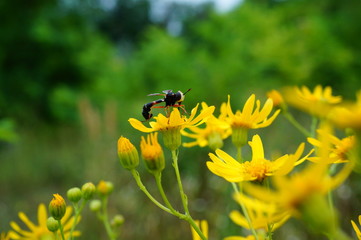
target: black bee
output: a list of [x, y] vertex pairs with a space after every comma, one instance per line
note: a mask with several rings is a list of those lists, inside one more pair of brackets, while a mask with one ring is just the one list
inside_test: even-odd
[[[184, 101], [185, 95], [185, 94], [191, 90], [192, 89], [188, 89], [184, 94], [180, 91], [179, 91], [175, 93], [171, 90], [165, 90], [164, 89], [163, 94], [157, 93], [147, 95], [150, 96], [164, 96], [164, 98], [147, 103], [143, 106], [143, 109], [142, 114], [146, 121], [152, 118], [153, 114], [150, 113], [151, 109], [154, 108], [163, 108], [176, 107], [180, 107], [185, 111], [183, 107], [184, 106], [180, 104]], [[165, 102], [165, 106], [153, 106], [155, 105], [163, 102]]]

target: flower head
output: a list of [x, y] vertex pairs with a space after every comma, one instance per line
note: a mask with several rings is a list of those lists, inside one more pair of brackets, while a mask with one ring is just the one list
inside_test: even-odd
[[249, 184], [244, 186], [246, 192], [260, 200], [277, 204], [282, 209], [297, 217], [300, 216], [303, 207], [315, 196], [324, 195], [338, 186], [348, 177], [354, 167], [351, 163], [346, 163], [342, 169], [333, 176], [328, 175], [328, 164], [313, 164], [309, 165], [301, 171], [297, 172], [290, 177], [282, 176], [275, 176], [272, 181], [275, 190]]
[[59, 220], [65, 215], [66, 211], [66, 205], [65, 201], [61, 195], [57, 194], [53, 194], [53, 199], [50, 201], [49, 206], [49, 211], [52, 217], [54, 217], [54, 219]]
[[[221, 107], [221, 113], [217, 119], [213, 114], [209, 117], [204, 128], [198, 127], [194, 127], [190, 129], [191, 133], [182, 130], [182, 135], [195, 139], [195, 141], [193, 142], [184, 143], [183, 146], [188, 147], [192, 147], [198, 145], [201, 147], [209, 146], [210, 148], [214, 150], [223, 146], [223, 139], [224, 139], [231, 135], [232, 131], [228, 123], [224, 119], [224, 113], [226, 108], [226, 104], [224, 102]], [[208, 107], [206, 103], [202, 102], [202, 108], [205, 109]]]
[[321, 85], [317, 85], [312, 93], [305, 85], [300, 88], [296, 87], [290, 87], [285, 89], [284, 93], [285, 101], [289, 104], [299, 109], [307, 112], [315, 116], [319, 117], [323, 117], [327, 116], [331, 109], [343, 100], [341, 96], [333, 96], [331, 87], [328, 86], [323, 89]]
[[253, 181], [261, 181], [268, 176], [277, 175], [285, 175], [291, 171], [296, 166], [305, 160], [311, 152], [306, 156], [300, 159], [301, 155], [304, 150], [304, 145], [302, 142], [294, 154], [289, 155], [287, 154], [273, 161], [265, 159], [262, 141], [259, 135], [255, 135], [249, 143], [252, 149], [252, 160], [241, 163], [237, 161], [222, 150], [216, 150], [217, 156], [213, 154], [209, 154], [212, 162], [208, 161], [207, 166], [211, 172], [225, 179], [230, 182]]
[[[24, 230], [16, 223], [12, 221], [10, 224], [14, 231], [10, 233], [11, 239], [30, 239], [34, 240], [49, 239], [60, 239], [60, 234], [58, 231], [58, 238], [55, 238], [54, 234], [48, 230], [47, 225], [48, 214], [47, 214], [45, 204], [40, 204], [38, 208], [38, 225], [37, 225], [30, 221], [28, 217], [22, 212], [19, 212], [19, 217], [28, 228], [30, 230]], [[70, 230], [74, 222], [74, 217], [71, 217], [72, 213], [72, 209], [69, 205], [66, 209], [66, 212], [64, 216], [61, 220], [62, 225], [64, 226], [63, 231], [64, 229], [65, 238], [69, 239], [70, 235]], [[73, 237], [80, 236], [80, 231], [73, 231]]]
[[[287, 221], [290, 216], [287, 212], [283, 212], [279, 210], [276, 204], [264, 202], [257, 199], [251, 198], [243, 194], [239, 193], [234, 195], [234, 199], [241, 205], [243, 204], [247, 210], [252, 225], [254, 229], [262, 229], [266, 231], [266, 232], [270, 232], [276, 229], [281, 226]], [[245, 216], [238, 211], [234, 210], [229, 214], [232, 221], [243, 228], [250, 229], [249, 224]]]
[[245, 104], [242, 111], [238, 110], [234, 113], [232, 110], [230, 103], [230, 96], [228, 96], [227, 109], [227, 116], [225, 119], [230, 125], [232, 129], [232, 140], [234, 144], [238, 147], [243, 146], [247, 141], [247, 131], [250, 129], [254, 129], [263, 128], [269, 126], [276, 118], [280, 111], [281, 110], [277, 110], [269, 119], [268, 117], [271, 113], [273, 106], [273, 101], [269, 97], [261, 110], [261, 105], [259, 100], [255, 101], [255, 96], [253, 93], [248, 99]]
[[126, 169], [130, 170], [136, 168], [139, 164], [139, 157], [138, 152], [134, 145], [126, 138], [122, 136], [121, 136], [118, 141], [118, 155], [121, 165]]
[[340, 139], [323, 129], [317, 130], [319, 137], [319, 139], [312, 138], [308, 138], [308, 142], [315, 146], [317, 148], [323, 151], [327, 151], [326, 156], [320, 156], [310, 157], [307, 159], [313, 162], [331, 164], [334, 163], [341, 163], [349, 161], [349, 156], [351, 151], [355, 145], [355, 137], [351, 136]]
[[273, 106], [276, 107], [282, 107], [280, 106], [284, 105], [284, 100], [280, 92], [276, 90], [272, 90], [268, 92], [267, 93], [267, 97], [271, 99], [272, 99], [273, 103]]
[[156, 131], [160, 131], [163, 135], [164, 145], [171, 150], [176, 150], [181, 144], [181, 134], [180, 132], [182, 129], [195, 127], [205, 122], [214, 111], [214, 106], [209, 107], [203, 110], [196, 116], [198, 105], [192, 109], [191, 114], [188, 119], [186, 116], [181, 115], [178, 109], [174, 107], [168, 118], [162, 114], [158, 114], [158, 116], [154, 117], [155, 121], [149, 121], [150, 127], [146, 127], [142, 122], [136, 119], [132, 118], [128, 120], [133, 127], [138, 130], [144, 132], [148, 133]]
[[[351, 219], [351, 223], [358, 239], [361, 240], [361, 232], [359, 228], [356, 223], [352, 220]], [[358, 218], [359, 225], [361, 225], [361, 215], [359, 215]]]
[[340, 106], [333, 109], [329, 115], [329, 119], [337, 126], [343, 128], [352, 128], [360, 133], [361, 129], [361, 89], [357, 94], [357, 99], [355, 103], [349, 104], [344, 106]]
[[151, 173], [158, 172], [163, 170], [165, 166], [165, 160], [162, 148], [158, 142], [158, 132], [154, 133], [149, 133], [146, 140], [143, 136], [141, 139], [140, 145], [142, 158], [143, 158], [146, 164], [147, 168]]

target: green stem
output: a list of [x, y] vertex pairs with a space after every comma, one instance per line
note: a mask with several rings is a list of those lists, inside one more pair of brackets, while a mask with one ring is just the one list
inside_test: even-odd
[[242, 148], [241, 147], [237, 147], [237, 158], [238, 162], [242, 162]]
[[309, 136], [314, 137], [315, 137], [316, 133], [316, 129], [318, 124], [318, 119], [316, 117], [312, 117], [311, 128], [311, 135]]
[[65, 240], [64, 232], [63, 229], [63, 225], [61, 224], [61, 220], [58, 220], [59, 226], [60, 231], [62, 239]]
[[143, 184], [140, 177], [139, 173], [134, 169], [132, 169], [131, 172], [133, 176], [136, 181], [137, 184], [141, 191], [143, 191], [148, 198], [157, 206], [163, 210], [171, 214], [172, 214], [172, 211], [159, 202], [151, 195]]
[[116, 238], [116, 236], [112, 230], [110, 225], [109, 223], [107, 209], [108, 197], [106, 196], [102, 198], [102, 220], [106, 230], [108, 236], [111, 240], [115, 240]]
[[[245, 217], [249, 225], [250, 229], [252, 233], [255, 237], [256, 240], [258, 240], [258, 236], [254, 228], [248, 213], [247, 209], [243, 203], [244, 202], [240, 202], [241, 207]], [[236, 183], [232, 183], [233, 188], [234, 190], [237, 194], [241, 194], [241, 190], [237, 187]]]
[[188, 199], [185, 193], [184, 192], [182, 183], [179, 170], [178, 163], [178, 159], [177, 152], [176, 150], [172, 150], [173, 167], [175, 171], [176, 177], [178, 184], [179, 189], [182, 202], [185, 213], [185, 217], [184, 219], [190, 224], [200, 237], [203, 240], [207, 240], [207, 239], [199, 227], [195, 222], [191, 216], [188, 207]]
[[164, 202], [171, 212], [174, 215], [180, 218], [184, 218], [184, 215], [180, 213], [173, 208], [166, 195], [163, 188], [161, 180], [161, 172], [158, 172], [154, 174], [155, 179], [157, 184], [158, 189]]
[[82, 201], [80, 208], [79, 206], [78, 208], [78, 204], [73, 203], [73, 207], [75, 212], [74, 221], [70, 231], [70, 236], [68, 237], [72, 240], [73, 238], [73, 233], [78, 222], [78, 220], [83, 209], [86, 204], [87, 201], [86, 200]]
[[304, 135], [307, 137], [309, 137], [313, 135], [308, 131], [298, 122], [296, 120], [289, 112], [285, 112], [283, 113], [286, 119], [295, 127]]

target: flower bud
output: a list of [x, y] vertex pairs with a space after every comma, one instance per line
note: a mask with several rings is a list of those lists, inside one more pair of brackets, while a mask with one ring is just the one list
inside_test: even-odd
[[77, 187], [76, 187], [69, 189], [67, 192], [67, 197], [71, 202], [76, 203], [80, 201], [82, 197], [82, 191]]
[[60, 220], [65, 215], [66, 209], [66, 205], [65, 201], [62, 196], [61, 196], [58, 194], [53, 194], [54, 198], [50, 201], [49, 208], [50, 215], [56, 220]]
[[92, 200], [89, 205], [89, 206], [91, 210], [91, 211], [96, 212], [100, 210], [102, 205], [101, 201], [98, 199], [94, 199], [96, 200]]
[[123, 216], [119, 214], [117, 214], [117, 216], [116, 214], [112, 220], [111, 219], [111, 224], [113, 227], [117, 227], [121, 226], [124, 222], [125, 221]]
[[209, 148], [215, 151], [215, 150], [223, 147], [223, 140], [221, 134], [218, 132], [213, 132], [212, 134], [208, 135], [208, 142]]
[[114, 187], [112, 183], [108, 181], [104, 181], [102, 180], [98, 183], [97, 188], [97, 192], [102, 196], [106, 196], [108, 195], [113, 191]]
[[144, 161], [149, 172], [154, 173], [159, 172], [163, 170], [165, 166], [165, 160], [164, 156], [163, 151], [157, 139], [158, 133], [153, 133], [155, 134], [149, 134], [146, 141], [144, 137], [141, 138], [140, 149], [141, 147], [141, 154]]
[[52, 232], [56, 232], [59, 228], [59, 222], [52, 217], [50, 217], [46, 220], [48, 221], [46, 222], [48, 230]]
[[118, 141], [118, 156], [120, 160], [121, 165], [127, 170], [131, 170], [135, 168], [139, 165], [139, 157], [138, 152], [134, 145], [126, 138], [121, 136]]
[[84, 199], [87, 200], [91, 199], [95, 192], [96, 192], [96, 188], [94, 184], [90, 182], [86, 183], [82, 186], [82, 194]]

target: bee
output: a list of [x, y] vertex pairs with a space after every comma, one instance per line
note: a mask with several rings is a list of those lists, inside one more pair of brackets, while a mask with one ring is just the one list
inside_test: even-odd
[[[170, 107], [179, 107], [183, 109], [186, 112], [182, 105], [180, 104], [184, 101], [185, 95], [185, 94], [191, 90], [192, 89], [189, 89], [184, 93], [180, 91], [174, 93], [172, 90], [167, 90], [161, 91], [164, 93], [155, 93], [147, 95], [149, 96], [164, 96], [164, 98], [160, 99], [144, 104], [142, 114], [146, 121], [147, 121], [152, 118], [153, 114], [149, 112], [151, 112], [152, 108], [164, 108], [168, 109]], [[164, 102], [166, 106], [154, 106], [156, 105]]]

